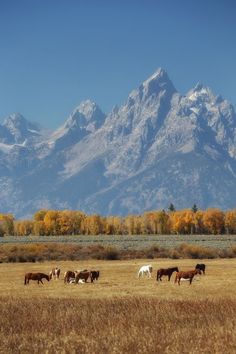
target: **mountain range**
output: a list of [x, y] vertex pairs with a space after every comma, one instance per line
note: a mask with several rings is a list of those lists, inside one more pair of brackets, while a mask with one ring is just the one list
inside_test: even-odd
[[215, 96], [211, 90], [199, 83], [185, 95], [181, 95], [174, 86], [165, 70], [159, 69], [130, 94], [122, 106], [113, 108], [109, 114], [103, 113], [97, 104], [88, 100], [82, 102], [71, 114], [62, 126], [55, 131], [51, 132], [27, 120], [19, 113], [10, 115], [0, 126], [0, 212], [11, 212], [17, 217], [30, 217], [37, 209], [76, 209], [91, 213], [125, 215], [129, 213], [141, 213], [147, 210], [167, 208], [171, 202], [179, 209], [191, 207], [195, 202], [200, 208], [219, 207], [223, 209], [234, 208], [236, 204], [236, 116], [233, 105], [219, 95]]

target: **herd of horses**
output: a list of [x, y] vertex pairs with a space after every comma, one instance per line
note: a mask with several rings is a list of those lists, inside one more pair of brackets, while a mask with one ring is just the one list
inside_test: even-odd
[[[179, 271], [178, 267], [166, 268], [161, 268], [157, 270], [157, 276], [156, 280], [158, 281], [162, 281], [162, 276], [166, 276], [168, 277], [168, 281], [170, 281], [171, 277], [174, 272], [176, 272], [175, 283], [178, 283], [179, 286], [181, 281], [189, 281], [190, 286], [192, 282], [195, 275], [199, 274], [200, 275], [203, 273], [205, 275], [206, 264], [197, 264], [193, 270], [185, 271]], [[152, 265], [145, 265], [140, 268], [138, 274], [138, 278], [145, 275], [150, 278], [152, 273], [153, 269]]]
[[[169, 282], [172, 275], [175, 271], [176, 273], [175, 281], [179, 286], [181, 281], [189, 281], [190, 286], [196, 274], [205, 274], [206, 264], [197, 264], [193, 270], [185, 271], [179, 271], [178, 267], [166, 268], [161, 268], [157, 270], [157, 274], [156, 281], [162, 281], [162, 276], [167, 276]], [[71, 271], [69, 270], [64, 273], [64, 284], [75, 284], [86, 283], [90, 279], [91, 283], [98, 280], [100, 273], [98, 270], [89, 270], [86, 269], [82, 270]], [[60, 268], [56, 267], [50, 271], [49, 275], [44, 273], [25, 273], [24, 284], [28, 285], [30, 280], [34, 280], [38, 282], [43, 284], [43, 279], [49, 281], [52, 279], [58, 280], [60, 276]], [[153, 271], [153, 267], [149, 264], [141, 267], [138, 272], [138, 278], [146, 275], [150, 279]]]
[[[90, 271], [86, 269], [83, 270], [69, 271], [64, 272], [64, 283], [72, 284], [73, 283], [77, 284], [81, 283], [85, 283], [90, 279], [92, 283], [99, 278], [100, 272], [96, 270], [92, 270]], [[29, 280], [34, 280], [38, 282], [43, 284], [43, 279], [45, 279], [49, 282], [52, 278], [58, 280], [60, 276], [60, 268], [56, 267], [49, 272], [49, 276], [48, 274], [37, 272], [39, 273], [27, 273], [25, 274], [24, 283], [25, 285], [29, 284]]]

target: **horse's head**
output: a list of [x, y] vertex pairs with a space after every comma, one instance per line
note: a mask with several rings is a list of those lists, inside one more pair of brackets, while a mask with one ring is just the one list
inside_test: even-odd
[[196, 270], [195, 268], [195, 274], [200, 274], [201, 275], [202, 274], [201, 270], [197, 268]]
[[179, 271], [178, 267], [176, 267], [174, 268], [176, 272], [180, 272]]

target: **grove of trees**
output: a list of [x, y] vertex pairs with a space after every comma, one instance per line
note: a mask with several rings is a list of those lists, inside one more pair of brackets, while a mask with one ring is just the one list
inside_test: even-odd
[[126, 234], [130, 235], [149, 234], [236, 234], [236, 209], [230, 210], [224, 212], [219, 209], [213, 208], [205, 210], [199, 210], [195, 205], [192, 209], [176, 210], [172, 208], [167, 211], [163, 210], [151, 211], [146, 212], [141, 215], [128, 215], [124, 217], [114, 216], [87, 215], [80, 211], [76, 211], [66, 210], [62, 211], [56, 210], [40, 210], [35, 213], [32, 220], [16, 220], [12, 214], [0, 214], [0, 236], [9, 235], [23, 236], [32, 235], [39, 235], [43, 236], [54, 235], [96, 235], [100, 234], [115, 235], [119, 235]]

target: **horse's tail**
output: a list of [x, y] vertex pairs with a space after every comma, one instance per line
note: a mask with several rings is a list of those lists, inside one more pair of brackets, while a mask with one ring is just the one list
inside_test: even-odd
[[64, 277], [64, 283], [67, 283], [68, 281], [68, 272], [65, 272]]
[[178, 273], [177, 271], [175, 279], [175, 283], [177, 283], [178, 277]]
[[24, 285], [28, 284], [27, 283], [27, 279], [25, 275], [24, 281]]

